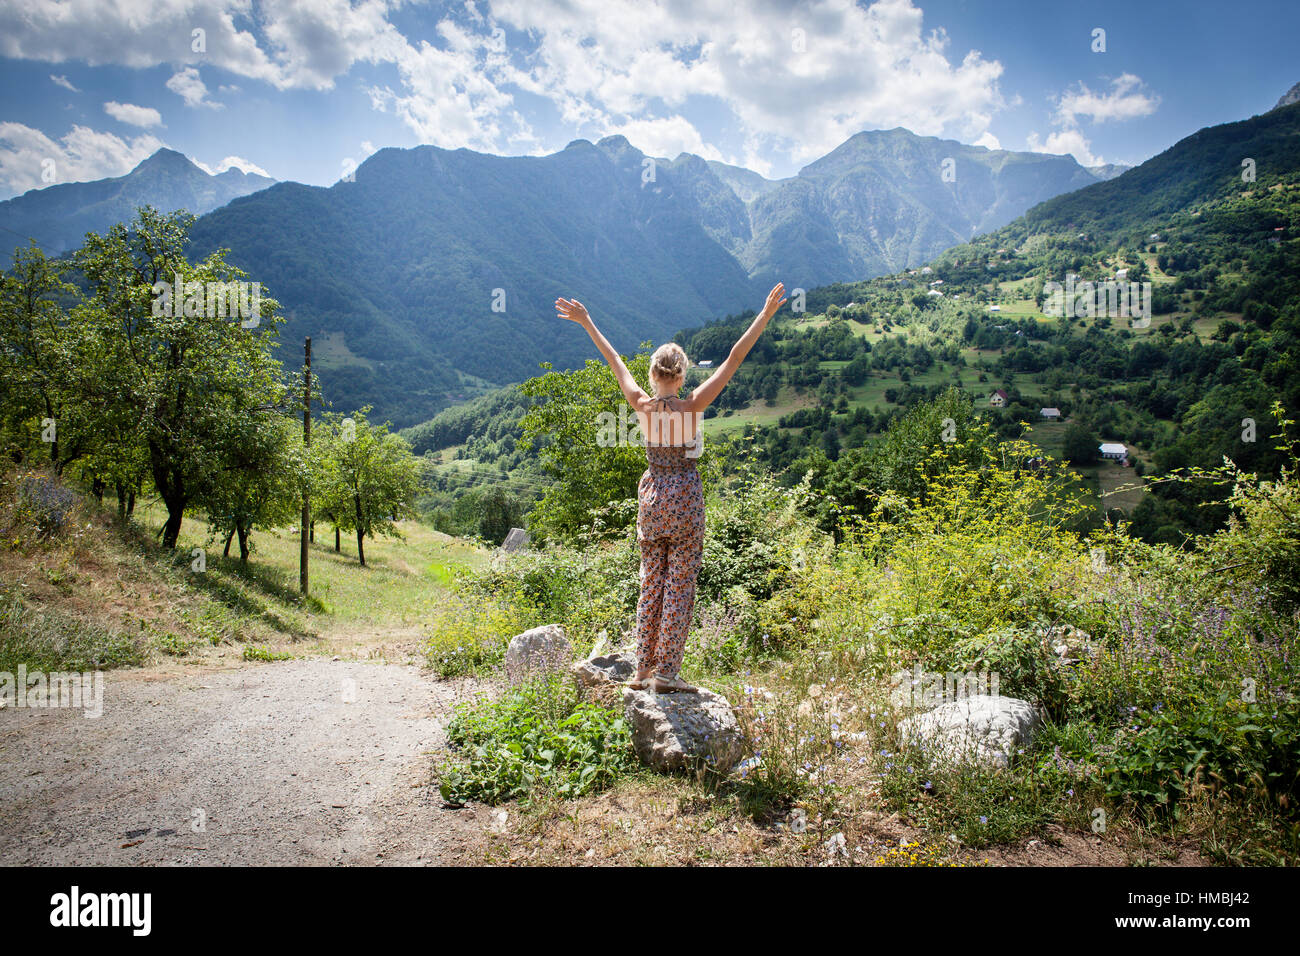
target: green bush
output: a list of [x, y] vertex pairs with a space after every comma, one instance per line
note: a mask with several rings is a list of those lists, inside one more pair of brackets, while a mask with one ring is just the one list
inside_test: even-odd
[[621, 713], [584, 699], [566, 676], [557, 675], [530, 681], [508, 691], [499, 700], [482, 699], [459, 707], [447, 731], [448, 741], [460, 754], [439, 767], [440, 793], [451, 804], [473, 799], [492, 804], [518, 798], [527, 800], [543, 792], [571, 799], [603, 788], [638, 765], [631, 747], [630, 731]]
[[1197, 784], [1229, 792], [1293, 812], [1300, 794], [1300, 704], [1291, 699], [1268, 706], [1243, 701], [1240, 694], [1227, 690], [1214, 698], [1195, 702], [1189, 710], [1160, 709], [1148, 715], [1137, 731], [1122, 731], [1111, 761], [1102, 767], [1111, 797], [1169, 811], [1176, 820], [1181, 814], [1182, 802]]
[[71, 521], [77, 504], [77, 496], [56, 479], [37, 473], [19, 475], [15, 483], [15, 519], [33, 528], [39, 537], [52, 537], [61, 533]]
[[438, 612], [430, 618], [424, 643], [424, 652], [430, 666], [442, 677], [447, 677], [486, 673], [502, 663], [510, 638], [541, 623], [537, 612], [518, 593], [478, 596], [462, 593], [453, 593], [441, 602]]

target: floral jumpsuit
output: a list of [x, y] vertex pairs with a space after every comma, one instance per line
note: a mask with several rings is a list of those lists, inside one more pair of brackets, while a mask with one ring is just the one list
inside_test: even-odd
[[702, 562], [705, 515], [701, 479], [693, 456], [698, 456], [698, 444], [662, 445], [646, 444], [648, 467], [638, 483], [637, 537], [641, 553], [640, 575], [641, 587], [637, 610], [637, 652], [639, 665], [670, 681], [678, 676], [684, 654], [687, 633], [691, 623], [698, 575]]

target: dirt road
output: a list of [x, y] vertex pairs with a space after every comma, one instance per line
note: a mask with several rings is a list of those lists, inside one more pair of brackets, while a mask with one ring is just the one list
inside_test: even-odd
[[487, 825], [485, 809], [446, 810], [430, 780], [432, 756], [444, 743], [443, 728], [455, 703], [473, 696], [479, 687], [468, 682], [440, 682], [413, 666], [394, 663], [312, 658], [220, 668], [107, 672], [102, 716], [88, 720], [78, 709], [0, 709], [0, 864], [159, 865], [441, 864], [453, 862]]

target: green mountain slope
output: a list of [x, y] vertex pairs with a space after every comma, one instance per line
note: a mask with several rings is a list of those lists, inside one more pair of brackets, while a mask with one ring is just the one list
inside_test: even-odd
[[[370, 403], [400, 426], [412, 424], [473, 393], [466, 377], [498, 383], [530, 377], [544, 360], [566, 368], [596, 354], [579, 329], [556, 324], [552, 302], [558, 296], [577, 296], [587, 305], [613, 343], [623, 350], [753, 304], [777, 278], [796, 288], [876, 274], [931, 257], [979, 229], [1004, 222], [1039, 199], [1097, 180], [1070, 158], [987, 150], [895, 131], [860, 134], [792, 179], [776, 181], [684, 153], [672, 161], [646, 156], [618, 135], [593, 144], [580, 140], [547, 157], [503, 157], [432, 147], [381, 150], [357, 169], [355, 180], [323, 189], [284, 184], [204, 216], [191, 234], [194, 255], [229, 246], [232, 260], [264, 282], [287, 309], [286, 337], [327, 336], [338, 348], [322, 357], [322, 378], [331, 399], [349, 407]], [[955, 155], [957, 182], [941, 182], [941, 160]]]

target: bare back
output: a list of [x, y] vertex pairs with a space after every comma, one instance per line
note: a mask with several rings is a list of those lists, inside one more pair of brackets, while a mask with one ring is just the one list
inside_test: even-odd
[[[692, 412], [670, 407], [663, 410], [645, 411], [638, 409], [636, 413], [642, 435], [649, 444], [679, 446], [693, 442], [699, 431], [700, 422], [703, 416], [701, 412]], [[678, 404], [679, 400], [673, 400], [673, 404]]]

